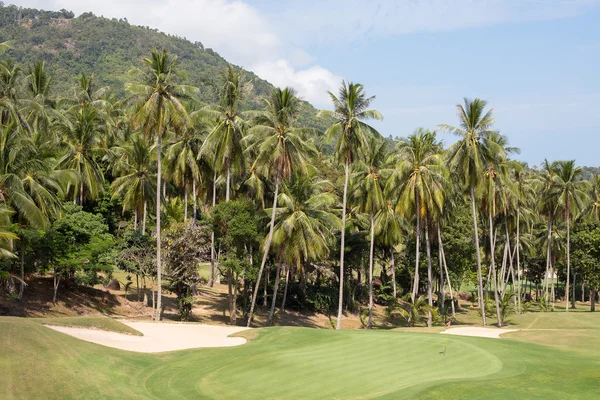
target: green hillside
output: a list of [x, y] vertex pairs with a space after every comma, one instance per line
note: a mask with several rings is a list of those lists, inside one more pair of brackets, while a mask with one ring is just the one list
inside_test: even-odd
[[[216, 74], [227, 66], [228, 62], [216, 52], [199, 42], [193, 43], [183, 38], [166, 34], [152, 28], [131, 25], [124, 19], [109, 19], [85, 13], [77, 17], [70, 11], [62, 10], [57, 12], [17, 7], [13, 5], [5, 6], [0, 2], [0, 41], [10, 41], [12, 49], [7, 53], [23, 66], [39, 60], [45, 60], [53, 74], [53, 92], [64, 95], [74, 85], [76, 76], [82, 73], [93, 74], [96, 83], [101, 86], [109, 86], [118, 96], [125, 96], [124, 85], [128, 78], [126, 73], [135, 66], [139, 66], [141, 58], [146, 56], [154, 49], [165, 49], [178, 56], [179, 68], [184, 74], [188, 84], [201, 87], [215, 78]], [[245, 102], [245, 109], [256, 109], [260, 107], [260, 98], [268, 93], [274, 86], [247, 70], [245, 78], [253, 82], [253, 91]], [[326, 123], [316, 118], [316, 109], [306, 101], [300, 120], [302, 125], [322, 129], [326, 127]], [[207, 88], [201, 91], [200, 100], [208, 103], [217, 101], [212, 92]]]

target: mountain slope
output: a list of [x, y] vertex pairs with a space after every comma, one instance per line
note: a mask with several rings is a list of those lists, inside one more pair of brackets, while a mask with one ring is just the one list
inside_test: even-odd
[[[101, 86], [108, 85], [118, 96], [125, 96], [124, 85], [128, 78], [127, 73], [130, 69], [141, 65], [141, 59], [149, 55], [152, 49], [164, 49], [178, 56], [179, 69], [185, 75], [187, 83], [199, 87], [215, 78], [218, 72], [227, 66], [228, 62], [212, 49], [206, 48], [199, 42], [192, 43], [186, 39], [166, 34], [150, 28], [131, 25], [124, 19], [109, 19], [85, 13], [76, 18], [72, 12], [64, 10], [56, 12], [10, 6], [3, 6], [0, 1], [0, 41], [10, 41], [12, 48], [7, 55], [24, 65], [40, 60], [45, 60], [53, 75], [54, 93], [58, 95], [66, 95], [75, 83], [76, 76], [82, 73], [93, 74], [96, 83]], [[254, 89], [243, 105], [247, 109], [260, 108], [260, 97], [268, 94], [274, 86], [246, 70], [246, 79], [252, 80]], [[301, 125], [322, 129], [326, 128], [327, 123], [316, 118], [316, 109], [305, 101], [300, 121]], [[217, 101], [209, 89], [201, 90], [200, 100], [209, 103]]]

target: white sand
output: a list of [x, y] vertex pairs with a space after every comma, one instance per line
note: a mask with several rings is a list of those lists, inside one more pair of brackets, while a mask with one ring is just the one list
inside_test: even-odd
[[50, 328], [70, 335], [83, 340], [107, 346], [130, 351], [149, 353], [162, 352], [194, 348], [225, 347], [245, 344], [247, 339], [239, 337], [228, 337], [228, 335], [248, 329], [244, 327], [231, 327], [195, 324], [162, 323], [146, 322], [136, 322], [120, 321], [144, 334], [144, 336], [135, 336], [93, 329], [53, 326], [46, 325]]
[[443, 331], [439, 333], [444, 334], [466, 336], [470, 336], [490, 338], [494, 338], [499, 339], [503, 333], [514, 332], [518, 331], [518, 329], [510, 329], [475, 327], [458, 327], [454, 328], [450, 328]]

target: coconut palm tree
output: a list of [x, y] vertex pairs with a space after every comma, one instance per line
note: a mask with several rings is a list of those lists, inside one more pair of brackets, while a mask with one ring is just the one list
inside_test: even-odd
[[[587, 199], [587, 192], [589, 189], [589, 182], [581, 179], [583, 172], [583, 168], [575, 166], [575, 160], [570, 160], [566, 161], [558, 161], [555, 166], [555, 174], [553, 177], [553, 182], [558, 194], [559, 204], [563, 211], [563, 216], [566, 222], [566, 228], [567, 232], [566, 243], [567, 277], [565, 290], [566, 296], [566, 311], [569, 312], [569, 296], [570, 274], [570, 235], [572, 214], [577, 211], [584, 210]], [[576, 299], [573, 296], [573, 307]]]
[[294, 126], [300, 110], [301, 101], [296, 97], [295, 89], [289, 88], [282, 89], [276, 88], [271, 93], [269, 97], [263, 100], [265, 108], [264, 112], [258, 114], [254, 119], [255, 126], [250, 130], [247, 140], [249, 144], [249, 151], [256, 151], [257, 157], [254, 165], [266, 175], [272, 177], [274, 184], [274, 196], [268, 235], [264, 244], [263, 255], [255, 286], [247, 326], [251, 323], [261, 278], [268, 257], [273, 235], [278, 194], [280, 182], [290, 179], [293, 170], [305, 174], [307, 170], [306, 157], [315, 153], [314, 148], [303, 138], [302, 131]]
[[195, 114], [218, 121], [206, 138], [200, 150], [200, 155], [209, 154], [214, 155], [215, 169], [219, 171], [225, 171], [226, 177], [226, 188], [225, 192], [226, 202], [230, 200], [231, 182], [231, 176], [232, 170], [239, 171], [244, 168], [244, 150], [242, 144], [242, 139], [247, 129], [246, 123], [243, 118], [245, 114], [241, 112], [241, 102], [252, 87], [249, 82], [244, 82], [242, 71], [230, 65], [219, 74], [218, 82], [213, 85], [219, 100], [219, 105], [209, 105], [204, 107]]
[[389, 252], [390, 268], [393, 291], [393, 297], [397, 298], [396, 268], [395, 261], [395, 253], [401, 244], [403, 233], [403, 227], [401, 222], [399, 213], [397, 213], [396, 209], [391, 199], [385, 199], [385, 205], [382, 211], [378, 213], [375, 222], [375, 235], [378, 245]]
[[356, 172], [353, 174], [354, 188], [352, 193], [352, 197], [358, 205], [358, 212], [368, 214], [370, 222], [370, 230], [369, 271], [369, 316], [367, 325], [367, 329], [372, 329], [373, 297], [373, 272], [376, 219], [380, 211], [384, 209], [385, 205], [383, 190], [384, 186], [381, 176], [381, 170], [384, 165], [386, 157], [386, 144], [375, 137], [370, 137], [368, 147], [365, 153], [365, 160], [357, 162], [355, 168]]
[[162, 277], [161, 254], [161, 222], [160, 218], [161, 206], [161, 185], [162, 173], [161, 169], [162, 159], [161, 139], [169, 129], [179, 132], [184, 131], [191, 123], [190, 118], [181, 101], [193, 95], [198, 89], [177, 84], [176, 65], [176, 57], [172, 57], [164, 50], [160, 51], [154, 50], [149, 58], [144, 58], [143, 62], [145, 68], [141, 70], [134, 70], [130, 73], [136, 77], [135, 81], [126, 85], [126, 89], [131, 93], [134, 105], [131, 123], [134, 130], [139, 129], [148, 137], [154, 137], [156, 141], [157, 167], [156, 197], [157, 275], [157, 308], [155, 318], [160, 320], [162, 316]]
[[[318, 178], [318, 171], [310, 167], [306, 174], [294, 173], [288, 184], [284, 184], [283, 192], [278, 197], [278, 207], [276, 215], [276, 223], [273, 235], [273, 244], [284, 263], [288, 265], [287, 274], [289, 275], [290, 267], [300, 271], [306, 263], [318, 261], [329, 254], [329, 243], [332, 238], [332, 231], [340, 227], [340, 220], [332, 210], [336, 201], [336, 197], [331, 191], [331, 182]], [[272, 323], [279, 280], [276, 278], [273, 298], [267, 324]], [[286, 276], [286, 287], [281, 309], [285, 308], [285, 300], [289, 278]]]
[[450, 165], [460, 180], [461, 184], [467, 189], [470, 196], [473, 223], [477, 265], [478, 289], [478, 299], [484, 325], [486, 325], [485, 306], [483, 299], [483, 282], [481, 266], [481, 260], [477, 222], [476, 199], [476, 192], [482, 181], [486, 160], [491, 158], [495, 154], [500, 154], [504, 151], [499, 145], [487, 139], [486, 134], [490, 132], [495, 119], [493, 117], [493, 109], [486, 111], [487, 102], [478, 98], [471, 100], [464, 98], [464, 105], [459, 104], [456, 106], [459, 123], [458, 127], [444, 124], [440, 125], [440, 129], [453, 133], [461, 138], [447, 149], [447, 157]]
[[342, 226], [340, 244], [340, 251], [339, 296], [336, 329], [341, 329], [343, 305], [344, 270], [345, 238], [346, 212], [349, 173], [351, 164], [356, 160], [360, 158], [364, 150], [368, 145], [368, 139], [369, 135], [380, 136], [375, 129], [363, 121], [372, 119], [380, 120], [384, 117], [377, 111], [369, 108], [375, 96], [367, 97], [362, 84], [342, 81], [338, 96], [328, 92], [333, 104], [334, 110], [323, 110], [319, 112], [319, 116], [330, 118], [336, 120], [326, 132], [327, 136], [337, 138], [335, 153], [338, 162], [344, 164], [345, 172], [342, 206]]
[[123, 196], [123, 211], [133, 210], [134, 214], [134, 230], [138, 228], [138, 222], [141, 234], [145, 233], [147, 214], [148, 200], [153, 198], [156, 194], [156, 178], [155, 165], [151, 147], [141, 134], [134, 134], [129, 141], [122, 146], [112, 149], [118, 156], [112, 167], [113, 172], [117, 177], [112, 183], [113, 198]]
[[[416, 216], [415, 234], [416, 240], [416, 257], [415, 270], [412, 293], [413, 302], [417, 297], [419, 282], [419, 271], [421, 224], [421, 218], [425, 217], [426, 224], [425, 231], [428, 259], [428, 297], [429, 305], [433, 307], [432, 288], [432, 272], [429, 234], [434, 216], [442, 209], [444, 201], [444, 188], [447, 178], [447, 172], [442, 163], [442, 145], [436, 138], [436, 133], [421, 128], [416, 130], [414, 134], [399, 143], [398, 150], [395, 156], [396, 166], [386, 185], [386, 191], [395, 195], [398, 200], [396, 204], [396, 209], [408, 217]], [[428, 322], [431, 324], [431, 317]]]
[[79, 177], [79, 185], [73, 186], [73, 201], [83, 205], [84, 199], [96, 199], [103, 187], [104, 177], [101, 169], [97, 162], [97, 158], [106, 152], [101, 143], [102, 137], [106, 132], [106, 126], [99, 113], [96, 109], [90, 106], [85, 106], [80, 108], [71, 108], [65, 114], [65, 118], [58, 124], [58, 129], [63, 138], [63, 144], [66, 149], [64, 155], [60, 158], [59, 163], [63, 168], [76, 171]]

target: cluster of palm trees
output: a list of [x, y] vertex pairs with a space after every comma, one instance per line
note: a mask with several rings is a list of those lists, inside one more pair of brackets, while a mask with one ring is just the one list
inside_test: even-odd
[[[266, 286], [266, 267], [272, 264], [277, 269], [268, 321], [273, 321], [280, 278], [286, 281], [281, 309], [285, 307], [288, 283], [295, 273], [301, 276], [307, 265], [326, 266], [337, 273], [339, 293], [336, 329], [341, 329], [346, 283], [353, 275], [345, 269], [346, 235], [362, 232], [370, 247], [365, 265], [369, 295], [367, 328], [373, 327], [375, 252], [381, 252], [380, 264], [389, 264], [394, 298], [399, 297], [396, 275], [398, 257], [413, 244], [415, 257], [409, 303], [426, 305], [428, 326], [433, 323], [435, 299], [442, 310], [445, 306], [445, 289], [449, 290], [453, 314], [455, 296], [444, 250], [444, 232], [459, 204], [470, 203], [477, 282], [477, 301], [485, 325], [488, 290], [492, 290], [498, 323], [502, 325], [502, 305], [510, 295], [520, 310], [527, 256], [545, 253], [547, 261], [544, 288], [545, 300], [553, 290], [556, 266], [566, 260], [565, 290], [568, 308], [570, 278], [570, 229], [578, 219], [598, 217], [600, 179], [591, 184], [581, 179], [582, 171], [572, 161], [548, 162], [538, 171], [509, 158], [519, 150], [508, 146], [507, 139], [493, 128], [494, 118], [485, 101], [475, 98], [457, 106], [458, 126], [440, 125], [437, 129], [457, 135], [458, 140], [445, 149], [436, 132], [419, 128], [409, 137], [385, 141], [367, 121], [383, 119], [380, 113], [369, 108], [373, 100], [360, 84], [343, 82], [338, 94], [329, 93], [334, 108], [318, 114], [332, 125], [323, 134], [298, 125], [301, 102], [292, 88], [274, 89], [259, 111], [242, 110], [243, 100], [252, 90], [242, 71], [230, 66], [203, 90], [213, 90], [219, 103], [204, 105], [194, 99], [200, 89], [183, 85], [177, 70], [177, 59], [163, 50], [143, 60], [142, 68], [130, 71], [127, 99], [117, 99], [107, 87], [97, 88], [92, 76], [81, 75], [70, 97], [55, 100], [51, 95], [51, 78], [44, 63], [36, 63], [23, 71], [9, 59], [0, 62], [0, 239], [3, 257], [17, 257], [19, 232], [10, 226], [45, 228], [52, 219], [60, 217], [62, 200], [83, 204], [96, 200], [100, 192], [109, 189], [133, 218], [133, 229], [146, 234], [154, 210], [158, 293], [155, 318], [161, 319], [162, 306], [161, 219], [171, 201], [183, 201], [183, 219], [195, 222], [199, 211], [207, 212], [219, 202], [246, 195], [270, 218], [261, 247], [248, 252], [262, 253], [248, 314], [248, 326], [252, 322], [260, 288]], [[219, 256], [212, 233], [210, 285], [214, 285]], [[323, 154], [324, 144], [334, 144], [334, 157]], [[21, 259], [21, 288], [19, 296], [23, 295], [24, 263]], [[433, 270], [436, 248], [439, 271]], [[555, 243], [565, 243], [564, 252]], [[330, 256], [339, 251], [339, 261]], [[434, 299], [435, 282], [439, 290]]]

